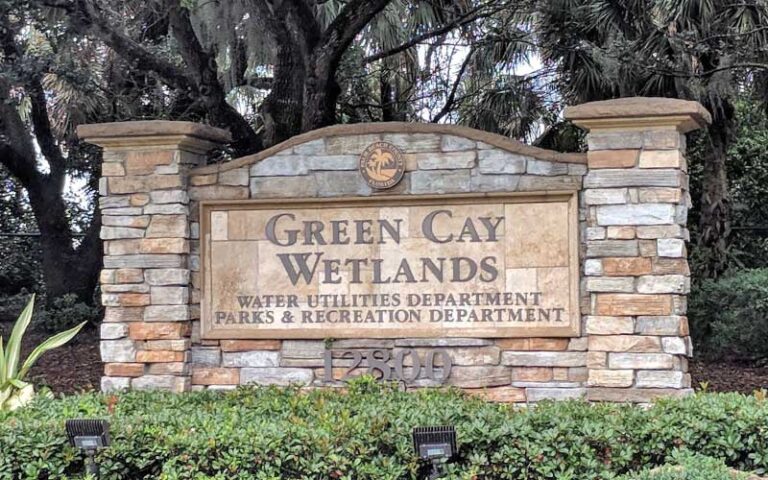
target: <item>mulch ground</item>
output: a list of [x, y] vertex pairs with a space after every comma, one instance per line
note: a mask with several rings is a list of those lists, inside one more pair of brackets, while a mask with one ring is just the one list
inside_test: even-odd
[[[99, 354], [98, 339], [98, 329], [88, 326], [70, 343], [58, 349], [46, 353], [32, 370], [29, 378], [37, 385], [45, 385], [56, 393], [72, 393], [91, 390], [98, 390], [103, 369]], [[690, 361], [693, 386], [698, 390], [704, 388], [711, 392], [720, 392], [735, 391], [748, 394], [760, 389], [768, 389], [768, 366], [757, 366], [723, 362], [709, 363], [698, 360]], [[28, 332], [23, 343], [23, 352], [26, 354], [50, 335], [42, 332]], [[0, 336], [7, 340], [12, 324], [0, 323]]]

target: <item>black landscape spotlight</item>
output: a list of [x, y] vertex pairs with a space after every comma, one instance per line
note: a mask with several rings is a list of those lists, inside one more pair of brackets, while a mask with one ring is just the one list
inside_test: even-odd
[[94, 459], [96, 453], [98, 449], [108, 447], [110, 442], [109, 437], [109, 423], [105, 420], [83, 419], [72, 419], [66, 421], [65, 426], [66, 432], [71, 445], [76, 448], [83, 450], [86, 456], [85, 462], [86, 474], [93, 475], [98, 479], [99, 473], [99, 469]]
[[457, 451], [455, 426], [432, 426], [428, 427], [415, 427], [412, 432], [415, 453], [423, 460], [431, 463], [431, 472], [428, 477], [429, 480], [433, 480], [439, 478], [441, 474], [441, 465], [453, 457]]

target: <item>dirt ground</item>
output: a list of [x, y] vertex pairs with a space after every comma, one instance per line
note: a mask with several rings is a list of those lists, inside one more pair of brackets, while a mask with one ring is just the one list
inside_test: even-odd
[[[86, 329], [67, 345], [44, 355], [31, 372], [30, 378], [37, 385], [45, 385], [56, 393], [72, 393], [90, 390], [98, 390], [102, 371], [102, 365], [99, 358], [98, 337], [98, 330], [92, 327]], [[749, 393], [762, 388], [768, 389], [768, 366], [753, 366], [723, 362], [707, 363], [695, 359], [689, 363], [694, 386], [698, 391], [706, 384], [706, 390], [713, 392], [735, 391]], [[29, 332], [24, 339], [23, 350], [25, 354], [49, 335], [38, 332]], [[0, 324], [0, 335], [7, 339], [11, 324]]]

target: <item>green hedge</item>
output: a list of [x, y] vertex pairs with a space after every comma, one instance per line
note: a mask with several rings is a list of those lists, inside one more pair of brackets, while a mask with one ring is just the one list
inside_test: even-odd
[[768, 269], [740, 270], [715, 280], [707, 280], [695, 284], [690, 296], [688, 316], [691, 322], [691, 332], [697, 354], [713, 360], [726, 358], [730, 359], [751, 361], [768, 358], [768, 289]]
[[742, 470], [765, 470], [768, 466], [768, 403], [760, 398], [733, 394], [702, 394], [679, 400], [665, 400], [648, 409], [626, 405], [575, 402], [547, 403], [528, 409], [488, 403], [467, 397], [456, 391], [425, 390], [405, 393], [364, 379], [353, 384], [346, 395], [330, 391], [303, 392], [293, 389], [245, 388], [225, 393], [211, 391], [178, 395], [162, 393], [133, 392], [119, 395], [112, 414], [108, 413], [109, 398], [95, 393], [54, 400], [39, 398], [34, 405], [10, 414], [0, 412], [0, 479], [69, 478], [82, 470], [82, 457], [67, 445], [63, 430], [64, 419], [76, 417], [106, 418], [111, 422], [113, 446], [98, 455], [104, 479], [412, 479], [419, 474], [410, 441], [410, 430], [417, 425], [456, 424], [461, 455], [448, 467], [448, 479], [610, 479], [643, 467], [663, 464], [672, 453], [682, 448], [720, 459]]

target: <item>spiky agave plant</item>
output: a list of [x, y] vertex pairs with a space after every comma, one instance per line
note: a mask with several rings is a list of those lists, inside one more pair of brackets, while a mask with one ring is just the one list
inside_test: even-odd
[[85, 321], [73, 328], [53, 336], [43, 342], [34, 349], [22, 364], [21, 359], [21, 344], [22, 338], [31, 321], [35, 296], [33, 295], [17, 320], [14, 326], [5, 349], [3, 343], [4, 338], [0, 337], [0, 410], [14, 410], [30, 402], [34, 397], [34, 386], [24, 381], [25, 376], [37, 360], [48, 351], [66, 344], [70, 340], [83, 328]]

